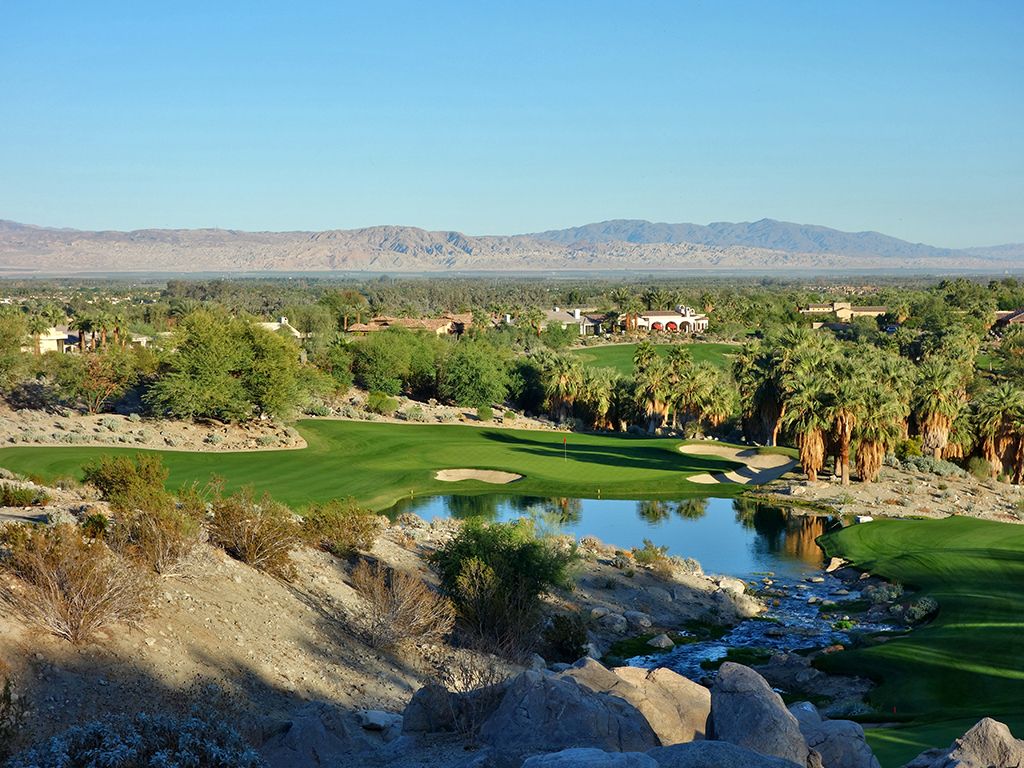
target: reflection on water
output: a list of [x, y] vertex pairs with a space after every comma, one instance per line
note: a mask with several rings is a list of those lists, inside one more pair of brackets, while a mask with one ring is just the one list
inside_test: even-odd
[[698, 559], [707, 572], [726, 574], [747, 578], [766, 571], [796, 577], [809, 568], [821, 567], [823, 555], [814, 540], [839, 522], [835, 519], [794, 514], [787, 509], [759, 504], [744, 499], [692, 498], [679, 501], [635, 501], [489, 495], [407, 498], [388, 513], [413, 512], [428, 520], [440, 517], [466, 518], [479, 517], [493, 521], [505, 521], [526, 516], [534, 519], [546, 530], [556, 529], [578, 537], [589, 535], [623, 548], [640, 547], [646, 538], [661, 546], [668, 546], [671, 554]]

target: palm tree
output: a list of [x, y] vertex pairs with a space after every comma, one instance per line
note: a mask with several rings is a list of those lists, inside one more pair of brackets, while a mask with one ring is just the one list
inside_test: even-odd
[[660, 424], [663, 424], [670, 411], [670, 399], [672, 378], [670, 366], [661, 357], [657, 357], [648, 364], [636, 372], [636, 401], [642, 412], [646, 415], [648, 422], [648, 432], [654, 432]]
[[662, 310], [667, 309], [671, 301], [671, 296], [665, 291], [660, 288], [653, 288], [646, 291], [643, 296], [643, 300], [648, 310]]
[[922, 362], [917, 371], [917, 381], [912, 406], [918, 429], [922, 438], [922, 449], [939, 460], [947, 443], [951, 427], [964, 405], [964, 374], [961, 367], [938, 357], [933, 357]]
[[826, 450], [825, 440], [827, 431], [831, 426], [825, 411], [824, 394], [820, 379], [808, 379], [792, 396], [785, 416], [780, 420], [787, 431], [794, 436], [799, 451], [800, 463], [810, 482], [816, 482], [820, 471], [824, 465]]
[[549, 410], [553, 418], [562, 421], [571, 415], [573, 408], [583, 391], [584, 374], [582, 364], [575, 356], [559, 355], [552, 357], [544, 369], [544, 388]]
[[992, 466], [992, 474], [999, 474], [1012, 468], [1015, 482], [1019, 482], [1024, 469], [1021, 452], [1024, 447], [1024, 389], [1008, 382], [1004, 382], [983, 392], [974, 403], [974, 421], [984, 457]]
[[834, 358], [829, 375], [826, 392], [824, 413], [831, 426], [831, 436], [836, 450], [837, 468], [841, 477], [841, 484], [845, 486], [850, 484], [849, 464], [854, 430], [865, 409], [866, 390], [864, 384], [866, 377], [863, 368], [850, 356]]
[[127, 318], [123, 310], [117, 309], [109, 314], [109, 320], [112, 326], [114, 341], [121, 349], [125, 348], [128, 342], [127, 324], [128, 324]]
[[524, 322], [535, 330], [537, 336], [540, 337], [545, 319], [545, 315], [543, 311], [536, 307], [530, 307], [523, 311], [520, 315]]
[[33, 339], [34, 347], [34, 353], [41, 356], [41, 336], [45, 333], [52, 327], [50, 322], [40, 314], [32, 314], [28, 316], [26, 328]]
[[84, 353], [86, 349], [86, 338], [87, 334], [94, 331], [94, 323], [91, 315], [81, 314], [74, 317], [70, 325], [70, 327], [78, 332], [78, 345], [80, 353]]
[[901, 426], [907, 415], [904, 405], [889, 392], [879, 387], [868, 387], [865, 391], [865, 402], [855, 426], [854, 437], [856, 444], [856, 471], [862, 482], [873, 482], [877, 477], [887, 452], [902, 435]]
[[612, 390], [615, 374], [613, 370], [602, 368], [585, 368], [582, 373], [582, 378], [579, 397], [590, 418], [591, 424], [595, 429], [602, 429], [611, 428], [612, 424], [609, 418], [609, 413], [612, 403]]

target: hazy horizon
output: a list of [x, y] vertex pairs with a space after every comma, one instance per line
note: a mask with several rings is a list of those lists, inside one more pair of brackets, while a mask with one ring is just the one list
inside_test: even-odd
[[996, 1], [967, 5], [925, 2], [840, 4], [680, 3], [658, 0], [634, 5], [525, 2], [509, 8], [400, 2], [375, 7], [318, 2], [237, 7], [186, 2], [160, 8], [108, 3], [11, 4], [4, 9], [5, 43], [0, 52], [5, 98], [0, 117], [0, 218], [41, 226], [99, 230], [218, 228], [257, 231], [315, 231], [395, 224], [478, 235], [535, 232], [615, 219], [700, 223], [775, 220], [882, 233], [913, 242], [956, 248], [1024, 242], [1024, 46], [1024, 5]]

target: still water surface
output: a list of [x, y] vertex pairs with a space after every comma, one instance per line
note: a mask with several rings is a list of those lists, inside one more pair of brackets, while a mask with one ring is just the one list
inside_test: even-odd
[[769, 571], [783, 577], [798, 578], [821, 567], [823, 554], [814, 540], [839, 522], [833, 519], [792, 514], [784, 509], [735, 499], [701, 498], [678, 501], [637, 501], [484, 495], [427, 497], [403, 501], [390, 512], [413, 512], [428, 521], [440, 517], [468, 518], [476, 516], [500, 522], [530, 516], [547, 528], [578, 537], [594, 536], [604, 542], [624, 549], [641, 546], [646, 538], [661, 546], [668, 546], [670, 554], [697, 559], [707, 573], [724, 574], [750, 580]]

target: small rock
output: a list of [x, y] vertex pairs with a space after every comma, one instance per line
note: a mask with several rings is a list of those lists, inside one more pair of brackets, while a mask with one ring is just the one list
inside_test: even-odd
[[639, 611], [626, 611], [623, 616], [630, 626], [643, 629], [650, 628], [653, 623], [649, 615]]
[[668, 649], [674, 647], [675, 644], [667, 634], [663, 633], [650, 639], [647, 643], [648, 646], [659, 649]]

